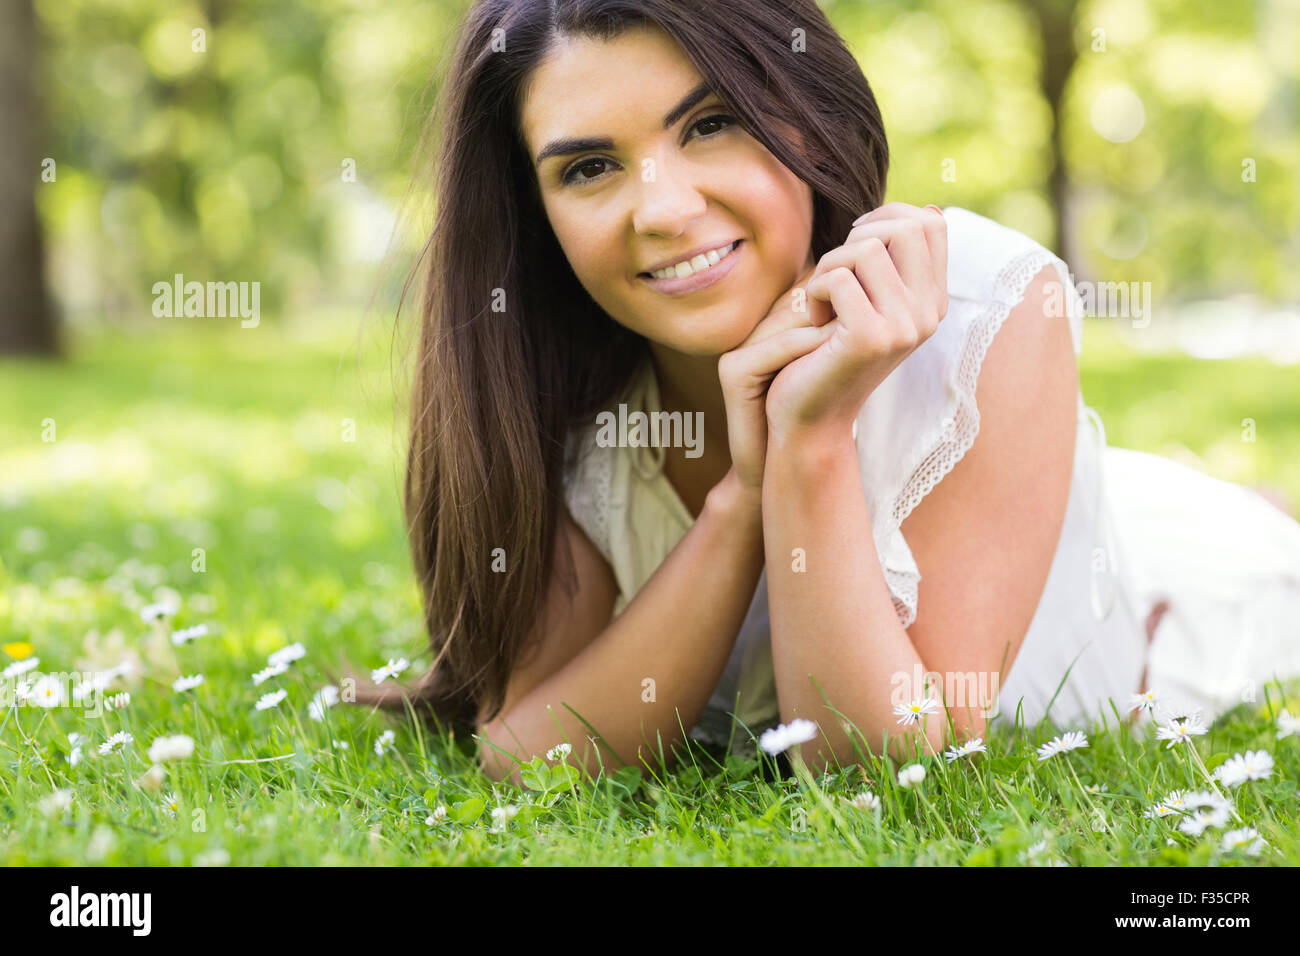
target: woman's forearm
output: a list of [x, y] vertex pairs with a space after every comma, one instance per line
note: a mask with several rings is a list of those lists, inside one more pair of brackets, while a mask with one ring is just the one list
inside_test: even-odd
[[[595, 775], [601, 764], [614, 769], [647, 758], [655, 766], [662, 746], [663, 757], [671, 760], [671, 749], [698, 720], [720, 678], [754, 594], [763, 565], [762, 526], [757, 496], [742, 492], [730, 473], [710, 492], [698, 519], [619, 615], [571, 661], [484, 728], [484, 735], [494, 744], [526, 761], [566, 739], [574, 746], [570, 762], [582, 763]], [[484, 769], [499, 780], [509, 773], [518, 782], [517, 763], [484, 744]], [[599, 760], [591, 740], [593, 732], [578, 714], [599, 734]]]
[[[818, 443], [770, 438], [765, 468], [762, 505], [770, 608], [773, 661], [783, 724], [800, 717], [818, 722], [819, 738], [802, 745], [802, 755], [809, 767], [854, 763], [857, 757], [837, 715], [828, 709], [814, 678], [834, 708], [861, 731], [873, 751], [879, 752], [884, 731], [889, 731], [891, 753], [902, 756], [904, 737], [920, 733], [920, 724], [908, 730], [898, 724], [891, 699], [897, 673], [911, 675], [925, 666], [897, 616], [876, 551], [851, 433]], [[941, 710], [925, 719], [930, 748], [942, 746]]]

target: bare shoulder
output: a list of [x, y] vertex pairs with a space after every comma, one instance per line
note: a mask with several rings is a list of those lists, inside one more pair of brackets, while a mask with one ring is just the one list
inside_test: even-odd
[[1068, 319], [1059, 313], [1059, 275], [1049, 264], [1031, 280], [1021, 301], [1011, 309], [988, 349], [979, 374], [976, 397], [981, 423], [974, 443], [950, 473], [918, 504], [901, 526], [920, 572], [917, 619], [908, 631], [924, 662], [933, 669], [1002, 671], [1003, 680], [1036, 611], [1058, 543], [1069, 498], [1077, 424], [1078, 371]]

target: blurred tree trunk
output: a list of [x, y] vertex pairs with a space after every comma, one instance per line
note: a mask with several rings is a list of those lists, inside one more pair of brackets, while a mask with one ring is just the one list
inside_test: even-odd
[[1047, 191], [1056, 213], [1056, 224], [1050, 247], [1074, 268], [1068, 223], [1070, 218], [1069, 185], [1063, 157], [1062, 128], [1063, 97], [1067, 80], [1077, 57], [1072, 35], [1074, 15], [1077, 8], [1077, 0], [1025, 0], [1025, 5], [1037, 19], [1041, 41], [1041, 78], [1042, 92], [1052, 111], [1051, 150]]
[[38, 143], [41, 120], [36, 86], [37, 40], [32, 0], [0, 0], [0, 217], [0, 354], [56, 355], [60, 350], [53, 306], [45, 288], [43, 242], [36, 211], [34, 190], [40, 182]]

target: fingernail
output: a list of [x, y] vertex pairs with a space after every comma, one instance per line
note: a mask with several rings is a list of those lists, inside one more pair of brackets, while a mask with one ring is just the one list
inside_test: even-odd
[[941, 215], [943, 214], [941, 209], [936, 205], [932, 204], [927, 204], [925, 208], [928, 209], [932, 209]]

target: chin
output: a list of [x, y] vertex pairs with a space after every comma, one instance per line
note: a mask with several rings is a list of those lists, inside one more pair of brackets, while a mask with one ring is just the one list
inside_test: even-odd
[[681, 353], [695, 357], [717, 357], [740, 346], [749, 337], [759, 321], [737, 321], [734, 316], [719, 317], [716, 321], [710, 321], [709, 316], [691, 317], [686, 327], [674, 329], [662, 342], [667, 346]]

